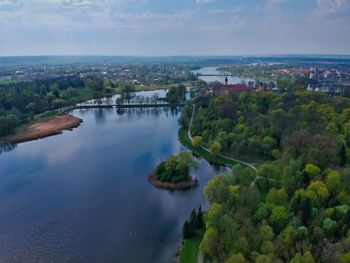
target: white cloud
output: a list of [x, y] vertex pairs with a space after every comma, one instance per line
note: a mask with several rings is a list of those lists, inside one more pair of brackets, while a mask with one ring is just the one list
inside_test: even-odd
[[237, 7], [236, 7], [232, 9], [219, 9], [221, 8], [215, 9], [211, 9], [207, 10], [208, 13], [217, 14], [230, 14], [237, 13], [243, 11], [243, 7], [239, 6]]
[[274, 8], [277, 7], [282, 4], [288, 1], [289, 0], [267, 0], [266, 2], [266, 6], [270, 8]]
[[199, 4], [205, 4], [217, 1], [218, 0], [196, 0], [196, 3]]
[[312, 14], [313, 18], [339, 18], [339, 16], [350, 15], [350, 0], [316, 0], [316, 8], [313, 10]]

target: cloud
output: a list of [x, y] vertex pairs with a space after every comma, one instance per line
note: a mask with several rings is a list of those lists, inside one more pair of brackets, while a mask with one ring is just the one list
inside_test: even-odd
[[335, 18], [333, 19], [339, 18], [345, 16], [350, 16], [350, 1], [348, 0], [316, 0], [316, 7], [313, 11], [311, 16], [315, 19], [319, 19], [326, 18], [330, 19]]
[[17, 7], [18, 8], [21, 4], [21, 1], [19, 0], [0, 0], [0, 11], [15, 11]]
[[217, 0], [196, 0], [196, 3], [199, 4], [207, 4], [212, 2], [219, 1]]
[[242, 8], [244, 7], [238, 6], [232, 9], [219, 9], [221, 8], [215, 9], [211, 9], [207, 10], [208, 13], [217, 14], [231, 14], [240, 12], [244, 9]]
[[289, 0], [267, 0], [266, 2], [266, 6], [269, 8], [276, 8], [278, 7], [282, 4], [288, 1]]

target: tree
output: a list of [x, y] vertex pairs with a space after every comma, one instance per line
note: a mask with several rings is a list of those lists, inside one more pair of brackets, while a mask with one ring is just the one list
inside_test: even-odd
[[339, 157], [340, 163], [339, 161], [340, 166], [345, 166], [347, 162], [347, 152], [345, 144], [343, 143], [339, 152]]
[[202, 242], [200, 246], [202, 251], [204, 255], [207, 255], [218, 260], [220, 262], [222, 262], [221, 258], [223, 257], [223, 248], [221, 243], [219, 237], [217, 230], [211, 227], [206, 231]]
[[171, 156], [165, 161], [160, 163], [157, 167], [155, 173], [160, 181], [164, 182], [177, 183], [186, 181], [190, 180], [190, 168], [197, 169], [198, 167], [198, 163], [193, 157], [191, 153], [187, 151], [183, 151], [176, 156]]
[[312, 255], [309, 251], [306, 251], [304, 255], [302, 255], [299, 253], [295, 254], [295, 255], [290, 262], [291, 263], [315, 263], [315, 261]]
[[283, 189], [279, 189], [271, 188], [266, 197], [266, 201], [268, 204], [277, 205], [286, 205], [288, 201], [288, 196], [287, 192]]
[[203, 229], [205, 226], [203, 217], [202, 208], [200, 205], [198, 211], [197, 216], [197, 220], [196, 225], [198, 229]]
[[270, 220], [276, 231], [276, 232], [280, 232], [285, 226], [287, 223], [289, 218], [289, 214], [287, 209], [285, 207], [281, 206], [277, 206], [272, 209], [272, 212], [270, 216]]
[[221, 144], [219, 142], [215, 141], [211, 146], [209, 150], [211, 155], [214, 156], [218, 155], [220, 152], [222, 148]]
[[195, 209], [193, 209], [191, 213], [189, 223], [189, 227], [190, 235], [193, 236], [196, 234], [197, 222], [197, 215]]
[[222, 174], [217, 176], [216, 176], [211, 180], [208, 183], [204, 190], [205, 195], [209, 203], [217, 203], [219, 204], [224, 203], [227, 199], [229, 195], [228, 186], [230, 185], [231, 181], [228, 175], [226, 174]]
[[258, 255], [255, 261], [257, 263], [272, 263], [272, 260], [269, 256], [265, 255]]
[[260, 235], [263, 241], [272, 241], [274, 238], [274, 233], [272, 228], [268, 225], [262, 225], [260, 228]]
[[326, 186], [329, 190], [333, 197], [335, 197], [342, 189], [342, 185], [341, 178], [338, 172], [333, 170], [334, 171], [329, 172], [326, 179]]
[[194, 138], [193, 136], [192, 142], [192, 146], [195, 147], [199, 147], [202, 141], [202, 137], [200, 136], [195, 136]]
[[309, 178], [309, 180], [313, 178], [314, 178], [319, 175], [321, 170], [320, 169], [318, 166], [311, 164], [307, 164], [304, 169], [304, 171], [307, 175]]
[[318, 180], [313, 182], [307, 187], [306, 192], [306, 194], [310, 199], [313, 206], [319, 207], [325, 203], [328, 200], [329, 196], [329, 192], [326, 185], [321, 181]]
[[183, 226], [183, 239], [187, 239], [191, 238], [190, 227], [188, 221], [185, 221], [184, 225]]
[[234, 185], [230, 185], [228, 188], [228, 200], [226, 201], [229, 206], [229, 207], [233, 207], [235, 210], [237, 207], [238, 203], [240, 199], [240, 186]]
[[230, 257], [227, 261], [224, 262], [226, 263], [245, 263], [249, 262], [247, 261], [242, 253], [237, 253], [239, 254], [235, 254]]

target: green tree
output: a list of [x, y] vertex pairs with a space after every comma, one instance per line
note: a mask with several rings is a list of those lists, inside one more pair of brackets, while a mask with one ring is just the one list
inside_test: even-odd
[[289, 213], [287, 209], [285, 207], [281, 206], [277, 206], [272, 209], [272, 212], [270, 216], [270, 220], [276, 231], [276, 232], [280, 232], [286, 225], [289, 219]]
[[277, 205], [286, 205], [288, 201], [288, 196], [287, 192], [283, 189], [279, 189], [271, 188], [268, 193], [266, 197], [266, 201], [268, 204]]
[[245, 258], [243, 254], [239, 253], [237, 254], [235, 254], [230, 257], [227, 261], [224, 262], [226, 263], [246, 263], [248, 262]]
[[204, 190], [205, 195], [209, 203], [216, 203], [221, 204], [225, 202], [228, 198], [229, 194], [228, 187], [231, 183], [232, 179], [230, 179], [229, 175], [225, 174], [221, 174], [221, 175], [216, 176], [211, 180], [208, 183]]
[[340, 193], [340, 192], [342, 189], [342, 184], [340, 174], [336, 171], [332, 170], [334, 171], [329, 172], [326, 179], [326, 186], [329, 190], [332, 195], [335, 196]]
[[187, 239], [191, 238], [190, 226], [188, 222], [189, 221], [185, 221], [185, 224], [184, 222], [182, 233], [183, 231], [183, 239]]
[[222, 148], [221, 144], [219, 142], [215, 141], [210, 147], [210, 154], [213, 156], [215, 156], [219, 154]]
[[300, 255], [302, 254], [298, 253], [294, 256], [290, 262], [291, 263], [315, 263], [315, 261], [312, 255], [309, 251], [307, 251], [303, 254], [305, 255]]
[[311, 164], [307, 164], [304, 169], [304, 172], [308, 175], [309, 179], [315, 178], [316, 176], [320, 175], [321, 170], [320, 169], [320, 168], [315, 165]]
[[202, 208], [200, 205], [198, 211], [197, 215], [197, 219], [196, 226], [198, 229], [202, 229], [206, 227], [205, 226], [203, 215]]
[[192, 142], [192, 146], [195, 147], [199, 147], [202, 141], [202, 137], [200, 136], [195, 136], [194, 138], [193, 136]]
[[313, 182], [307, 187], [306, 191], [306, 195], [310, 198], [312, 205], [319, 207], [325, 203], [328, 200], [329, 196], [329, 192], [326, 185], [321, 181], [318, 180]]

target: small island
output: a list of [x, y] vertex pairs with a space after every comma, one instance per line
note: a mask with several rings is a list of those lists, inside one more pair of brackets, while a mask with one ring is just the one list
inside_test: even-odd
[[197, 162], [190, 152], [185, 151], [180, 153], [176, 156], [170, 156], [166, 161], [162, 161], [157, 167], [156, 170], [149, 175], [149, 180], [155, 187], [168, 190], [188, 190], [197, 186], [199, 182], [197, 178], [191, 178], [190, 173], [191, 168], [196, 170], [198, 166]]

